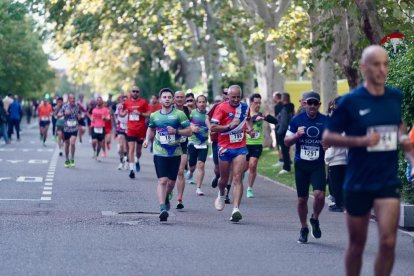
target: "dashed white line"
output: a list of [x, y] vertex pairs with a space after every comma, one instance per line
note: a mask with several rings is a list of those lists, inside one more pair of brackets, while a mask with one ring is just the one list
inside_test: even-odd
[[52, 195], [52, 191], [43, 191], [42, 195]]
[[53, 186], [53, 181], [56, 168], [56, 164], [58, 159], [57, 157], [58, 153], [57, 148], [56, 148], [52, 157], [46, 177], [43, 189], [42, 195], [40, 199], [42, 201], [49, 201], [53, 198], [51, 198]]

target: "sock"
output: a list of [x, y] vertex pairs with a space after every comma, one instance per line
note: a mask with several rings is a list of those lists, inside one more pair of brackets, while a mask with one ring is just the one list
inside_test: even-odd
[[123, 163], [123, 157], [120, 157], [120, 163]]
[[231, 185], [228, 185], [226, 186], [227, 190], [227, 196], [228, 196], [230, 191]]
[[129, 167], [132, 172], [135, 168], [135, 164], [133, 163], [129, 163]]
[[164, 204], [160, 204], [160, 211], [166, 210], [166, 205]]

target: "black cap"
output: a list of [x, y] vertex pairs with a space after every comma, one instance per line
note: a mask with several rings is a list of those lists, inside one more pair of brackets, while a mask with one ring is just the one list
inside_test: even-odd
[[302, 99], [306, 101], [310, 99], [314, 99], [318, 101], [320, 101], [320, 96], [317, 92], [311, 91], [310, 92], [306, 92], [304, 94], [303, 92]]

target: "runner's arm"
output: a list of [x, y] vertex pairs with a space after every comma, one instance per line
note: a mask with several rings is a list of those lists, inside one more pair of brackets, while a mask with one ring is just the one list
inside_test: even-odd
[[380, 135], [377, 133], [372, 133], [362, 136], [344, 136], [339, 133], [330, 131], [327, 128], [324, 132], [322, 142], [326, 147], [334, 146], [351, 148], [352, 147], [367, 147], [374, 146], [378, 143], [380, 139]]
[[412, 177], [414, 174], [414, 152], [413, 145], [410, 140], [409, 136], [407, 134], [407, 128], [405, 123], [400, 124], [399, 133], [399, 140], [402, 148], [405, 154], [406, 159], [410, 162], [411, 166], [412, 166], [411, 175]]
[[278, 124], [278, 120], [273, 116], [269, 114], [266, 115], [268, 116], [265, 116], [264, 120], [267, 122], [275, 125]]
[[147, 128], [146, 137], [143, 143], [143, 147], [146, 148], [147, 148], [149, 143], [152, 141], [153, 141], [155, 134], [155, 130], [153, 128], [149, 127]]

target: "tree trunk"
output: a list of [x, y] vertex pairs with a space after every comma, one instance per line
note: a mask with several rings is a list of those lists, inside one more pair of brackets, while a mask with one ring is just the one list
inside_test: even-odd
[[247, 96], [252, 94], [254, 91], [254, 77], [252, 65], [251, 57], [249, 57], [247, 53], [246, 48], [241, 38], [237, 35], [233, 35], [233, 39], [235, 43], [236, 52], [238, 57], [240, 70], [243, 70], [243, 96]]
[[381, 40], [384, 36], [384, 32], [382, 23], [379, 17], [376, 6], [374, 0], [355, 0], [355, 2], [362, 15], [361, 24], [361, 29], [365, 34], [371, 44], [379, 44]]
[[[321, 62], [318, 56], [319, 54], [319, 47], [313, 46], [311, 50], [311, 58], [313, 67], [312, 70], [312, 90], [319, 93], [321, 92]], [[320, 23], [318, 16], [321, 16], [313, 9], [308, 13], [309, 15], [311, 30], [314, 30], [316, 26]], [[311, 34], [311, 42], [313, 43], [319, 39], [319, 36], [318, 32], [312, 31]]]
[[324, 55], [324, 56], [321, 61], [322, 88], [322, 99], [324, 110], [327, 111], [328, 107], [328, 103], [336, 97], [338, 93], [337, 88], [337, 80], [335, 72], [335, 68], [334, 61], [331, 54], [329, 55]]

